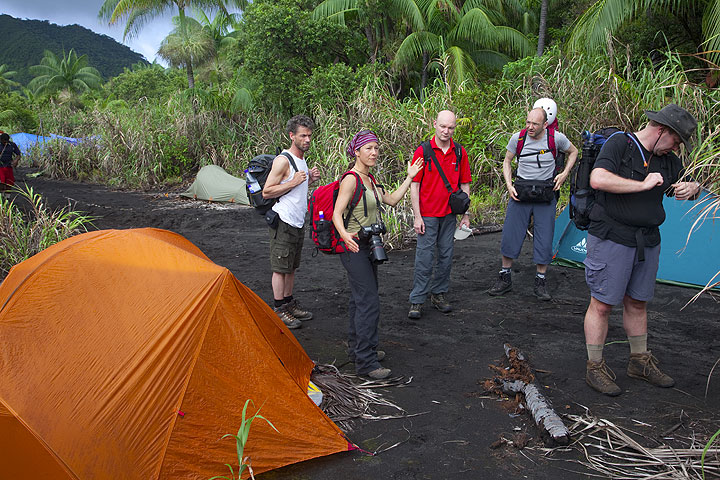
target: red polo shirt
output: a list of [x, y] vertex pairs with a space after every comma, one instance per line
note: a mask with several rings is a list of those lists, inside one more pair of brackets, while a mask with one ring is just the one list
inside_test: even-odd
[[[442, 217], [451, 214], [448, 202], [450, 193], [447, 189], [437, 169], [435, 164], [426, 163], [421, 171], [414, 177], [413, 182], [421, 182], [420, 193], [420, 210], [421, 216], [430, 217]], [[462, 184], [471, 182], [471, 175], [468, 157], [464, 147], [461, 148], [461, 164], [456, 171], [456, 164], [457, 160], [455, 152], [455, 144], [451, 138], [450, 147], [445, 154], [436, 144], [434, 136], [429, 142], [439, 163], [453, 190], [458, 188], [458, 177]], [[413, 160], [423, 157], [422, 145], [413, 154]]]

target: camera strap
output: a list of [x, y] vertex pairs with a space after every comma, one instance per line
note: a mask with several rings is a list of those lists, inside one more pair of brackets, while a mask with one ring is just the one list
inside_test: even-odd
[[[385, 212], [381, 201], [379, 198], [377, 191], [377, 187], [373, 177], [370, 177], [371, 182], [372, 186], [372, 190], [376, 201], [376, 220], [381, 220], [380, 214]], [[364, 217], [367, 218], [368, 216], [367, 200], [366, 199], [365, 193], [367, 189], [361, 181], [362, 194], [361, 196], [363, 205], [364, 213]], [[356, 217], [353, 210], [351, 213], [353, 217], [358, 224], [362, 224], [360, 220]]]

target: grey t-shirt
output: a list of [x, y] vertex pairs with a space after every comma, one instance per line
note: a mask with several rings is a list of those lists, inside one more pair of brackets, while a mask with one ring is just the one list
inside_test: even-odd
[[[521, 155], [527, 155], [518, 158], [518, 163], [517, 176], [529, 180], [546, 180], [554, 178], [555, 161], [548, 145], [547, 130], [545, 130], [542, 137], [536, 140], [527, 134]], [[555, 131], [554, 135], [557, 152], [567, 152], [570, 147], [570, 142], [566, 136], [559, 131]], [[506, 149], [515, 155], [517, 146], [519, 140], [520, 132], [516, 132], [510, 139]]]

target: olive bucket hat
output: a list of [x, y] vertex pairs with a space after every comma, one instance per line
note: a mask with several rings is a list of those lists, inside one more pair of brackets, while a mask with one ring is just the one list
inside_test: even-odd
[[675, 104], [670, 104], [657, 111], [645, 111], [646, 116], [651, 120], [671, 128], [679, 135], [689, 153], [693, 147], [690, 142], [690, 138], [695, 132], [697, 128], [697, 121], [689, 112]]

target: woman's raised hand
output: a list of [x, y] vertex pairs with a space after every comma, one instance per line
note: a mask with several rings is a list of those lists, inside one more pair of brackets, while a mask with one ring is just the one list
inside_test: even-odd
[[408, 162], [408, 170], [407, 168], [408, 175], [411, 179], [415, 177], [422, 169], [424, 165], [424, 158], [419, 158], [412, 162], [413, 161]]

